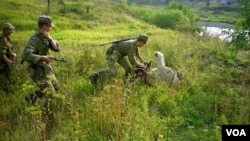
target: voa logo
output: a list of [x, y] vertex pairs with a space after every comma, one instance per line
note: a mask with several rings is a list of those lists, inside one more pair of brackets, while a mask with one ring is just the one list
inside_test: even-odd
[[238, 130], [240, 129], [226, 129], [226, 132], [228, 136], [232, 136], [230, 135], [235, 136], [246, 136], [246, 133], [244, 129]]

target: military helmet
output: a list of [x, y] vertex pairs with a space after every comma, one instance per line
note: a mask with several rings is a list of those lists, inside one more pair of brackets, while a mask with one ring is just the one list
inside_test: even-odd
[[42, 15], [38, 17], [38, 24], [39, 26], [44, 25], [48, 25], [53, 27], [54, 25], [52, 22], [52, 20], [50, 16]]
[[137, 41], [147, 43], [148, 39], [148, 36], [145, 34], [140, 34], [138, 38], [137, 37]]
[[14, 30], [16, 28], [10, 23], [5, 23], [2, 25], [2, 29], [10, 29]]

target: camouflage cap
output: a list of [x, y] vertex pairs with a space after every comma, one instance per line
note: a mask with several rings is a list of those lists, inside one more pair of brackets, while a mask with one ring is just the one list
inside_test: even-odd
[[147, 43], [148, 39], [148, 36], [145, 34], [140, 34], [138, 38], [137, 39], [137, 40], [142, 42]]
[[2, 25], [2, 29], [10, 29], [14, 30], [16, 28], [10, 23], [5, 23]]
[[45, 24], [49, 25], [53, 27], [54, 25], [52, 22], [52, 20], [50, 16], [42, 15], [38, 17], [38, 25], [42, 25]]

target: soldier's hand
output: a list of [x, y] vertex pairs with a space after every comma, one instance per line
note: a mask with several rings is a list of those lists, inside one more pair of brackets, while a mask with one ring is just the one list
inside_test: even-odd
[[40, 56], [40, 60], [45, 61], [47, 63], [49, 63], [51, 61], [51, 57], [49, 56]]
[[11, 66], [13, 62], [11, 62], [13, 61], [8, 59], [6, 63], [10, 66], [10, 64]]
[[52, 38], [48, 32], [45, 31], [42, 33], [45, 38], [49, 40], [53, 39]]
[[3, 59], [9, 66], [14, 62], [7, 57], [5, 56], [4, 55]]
[[146, 69], [146, 66], [142, 63], [138, 63], [138, 65], [137, 66], [141, 68]]

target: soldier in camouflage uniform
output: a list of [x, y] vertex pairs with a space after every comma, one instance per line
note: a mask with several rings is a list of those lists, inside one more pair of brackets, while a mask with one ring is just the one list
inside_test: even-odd
[[38, 17], [38, 27], [39, 27], [38, 31], [33, 34], [29, 40], [26, 47], [23, 52], [22, 55], [22, 59], [23, 61], [27, 61], [29, 64], [29, 69], [28, 67], [29, 74], [32, 79], [38, 86], [42, 92], [36, 92], [27, 96], [25, 100], [31, 100], [33, 104], [34, 103], [37, 97], [41, 97], [45, 94], [49, 95], [54, 93], [55, 92], [59, 89], [59, 83], [55, 76], [53, 72], [52, 66], [48, 63], [53, 59], [49, 55], [49, 50], [51, 50], [57, 52], [61, 49], [60, 48], [58, 42], [51, 37], [49, 33], [52, 28], [53, 25], [51, 17], [44, 15], [42, 15]]
[[52, 110], [53, 106], [51, 104], [54, 93], [59, 90], [59, 83], [57, 79], [54, 74], [52, 67], [49, 63], [53, 58], [49, 55], [49, 50], [57, 52], [61, 49], [60, 48], [58, 42], [51, 37], [49, 33], [51, 30], [53, 25], [51, 17], [44, 15], [38, 16], [38, 29], [30, 38], [25, 49], [23, 51], [22, 56], [22, 60], [28, 62], [29, 65], [28, 70], [29, 74], [33, 81], [37, 84], [40, 89], [31, 94], [28, 94], [25, 98], [29, 103], [35, 104], [37, 98], [45, 97], [44, 103], [42, 107], [42, 122], [45, 126], [42, 130], [42, 139], [46, 140], [49, 133], [54, 123], [54, 118]]
[[3, 23], [3, 31], [1, 35], [0, 33], [0, 77], [2, 82], [1, 82], [0, 86], [1, 90], [6, 91], [4, 92], [8, 93], [11, 91], [10, 84], [10, 80], [9, 76], [10, 70], [10, 66], [13, 65], [14, 61], [14, 59], [16, 56], [12, 49], [13, 46], [10, 38], [8, 37], [13, 33], [14, 27], [13, 25], [9, 23], [5, 23], [4, 25]]
[[[116, 43], [114, 43], [107, 49], [106, 54], [106, 61], [108, 65], [109, 69], [107, 70], [102, 70], [98, 72], [91, 75], [90, 78], [91, 82], [94, 86], [96, 85], [99, 78], [103, 76], [116, 76], [117, 74], [117, 70], [115, 64], [117, 63], [122, 66], [125, 70], [126, 77], [127, 76], [132, 72], [136, 66], [144, 68], [144, 65], [141, 63], [140, 62], [145, 62], [139, 54], [138, 49], [144, 46], [147, 42], [148, 38], [146, 34], [142, 34], [135, 40], [133, 39], [120, 42]], [[139, 62], [136, 61], [135, 57], [141, 61]]]

